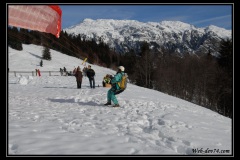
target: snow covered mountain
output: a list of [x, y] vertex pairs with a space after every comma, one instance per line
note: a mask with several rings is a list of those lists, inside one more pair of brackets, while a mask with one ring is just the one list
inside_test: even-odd
[[163, 48], [171, 50], [169, 51], [183, 54], [187, 52], [193, 54], [208, 53], [210, 49], [211, 54], [217, 56], [218, 54], [218, 42], [223, 38], [231, 38], [232, 31], [221, 28], [211, 25], [205, 28], [197, 28], [190, 24], [185, 23], [178, 21], [173, 21], [151, 22], [145, 23], [134, 20], [125, 20], [103, 19], [91, 20], [93, 19], [84, 19], [83, 22], [74, 26], [64, 29], [62, 29], [68, 33], [75, 34], [75, 35], [80, 34], [82, 38], [89, 39], [93, 39], [98, 42], [100, 38], [112, 48], [116, 51], [120, 53], [128, 52], [131, 48], [135, 51], [140, 51], [140, 42], [145, 41], [151, 43], [152, 47], [154, 47], [159, 50], [162, 46]]

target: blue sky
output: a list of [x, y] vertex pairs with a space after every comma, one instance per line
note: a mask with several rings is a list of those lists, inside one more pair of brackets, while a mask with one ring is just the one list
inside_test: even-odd
[[67, 5], [59, 5], [62, 10], [62, 29], [81, 23], [85, 18], [98, 19], [106, 19], [129, 20], [136, 20], [142, 22], [159, 22], [165, 20], [175, 20], [180, 21], [191, 24], [197, 27], [205, 27], [211, 25], [213, 25], [227, 29], [232, 29], [232, 4], [231, 3], [227, 4], [216, 4], [208, 5], [204, 4], [192, 5], [187, 4], [185, 5], [180, 4], [170, 5], [162, 4], [128, 5], [124, 4], [120, 5], [85, 5], [81, 4]]

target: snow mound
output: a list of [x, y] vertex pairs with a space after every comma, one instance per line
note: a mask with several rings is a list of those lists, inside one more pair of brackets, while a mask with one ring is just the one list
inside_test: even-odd
[[27, 85], [28, 83], [28, 79], [26, 77], [22, 76], [18, 79], [18, 83], [22, 85]]

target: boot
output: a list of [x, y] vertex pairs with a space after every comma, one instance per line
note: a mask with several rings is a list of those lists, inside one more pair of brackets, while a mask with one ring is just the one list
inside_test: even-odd
[[111, 102], [106, 102], [108, 103], [104, 104], [105, 105], [111, 105]]
[[119, 104], [114, 104], [113, 107], [120, 107]]

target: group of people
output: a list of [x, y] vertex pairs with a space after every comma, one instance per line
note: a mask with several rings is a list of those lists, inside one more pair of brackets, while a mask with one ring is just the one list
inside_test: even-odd
[[37, 74], [35, 75], [40, 77], [41, 75], [40, 70], [39, 69], [35, 69], [36, 73]]
[[82, 79], [85, 73], [88, 78], [90, 83], [90, 88], [93, 88], [94, 90], [95, 86], [95, 80], [94, 75], [95, 77], [95, 72], [91, 67], [91, 65], [88, 65], [88, 68], [85, 68], [84, 66], [83, 73], [81, 70], [79, 66], [78, 66], [76, 70], [74, 69], [73, 73], [76, 78], [77, 86], [77, 88], [81, 88], [82, 80]]
[[[109, 84], [111, 84], [111, 88], [108, 90], [107, 97], [107, 103], [103, 105], [111, 105], [111, 101], [112, 102], [114, 103], [113, 107], [119, 107], [119, 104], [117, 99], [115, 95], [119, 94], [120, 88], [118, 82], [120, 82], [124, 74], [125, 69], [123, 66], [119, 66], [118, 69], [118, 70], [115, 76], [107, 75], [104, 78], [103, 82], [103, 86], [108, 83]], [[88, 65], [88, 67], [86, 70], [86, 74], [89, 79], [90, 85], [91, 88], [95, 88], [95, 80], [94, 75], [95, 77], [95, 72], [91, 67], [91, 65]], [[77, 84], [77, 88], [81, 88], [82, 81], [83, 75], [79, 66], [78, 66], [74, 75], [75, 75]]]
[[66, 75], [67, 75], [67, 72], [65, 67], [62, 68], [64, 69], [60, 68], [60, 70], [61, 76]]

